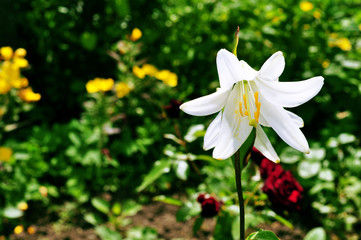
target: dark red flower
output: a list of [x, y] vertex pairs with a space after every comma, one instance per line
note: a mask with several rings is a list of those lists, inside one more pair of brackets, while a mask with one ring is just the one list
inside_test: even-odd
[[259, 165], [261, 177], [265, 180], [262, 189], [268, 196], [269, 199], [274, 205], [292, 210], [301, 210], [300, 203], [302, 196], [303, 188], [296, 179], [295, 179], [290, 171], [285, 171], [280, 164], [277, 164], [264, 157], [256, 148], [253, 148], [252, 155], [252, 159]]
[[268, 196], [270, 201], [275, 205], [284, 207], [290, 210], [301, 210], [300, 203], [302, 196], [303, 188], [293, 176], [291, 172], [282, 170], [283, 171], [276, 171], [267, 177], [262, 188], [262, 189]]
[[163, 106], [163, 108], [166, 112], [167, 116], [170, 118], [178, 118], [180, 113], [180, 109], [179, 108], [182, 103], [180, 101], [173, 99], [171, 101], [170, 99], [169, 105]]
[[220, 208], [222, 204], [222, 202], [215, 199], [214, 197], [207, 194], [200, 194], [197, 199], [197, 200], [201, 205], [202, 210], [201, 212], [201, 216], [205, 218], [210, 218], [216, 216], [220, 210]]

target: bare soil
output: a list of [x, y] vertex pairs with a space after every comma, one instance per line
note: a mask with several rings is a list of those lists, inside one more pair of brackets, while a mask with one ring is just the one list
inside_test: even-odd
[[[154, 228], [157, 231], [159, 239], [170, 240], [206, 240], [211, 239], [216, 222], [214, 218], [205, 220], [201, 228], [196, 235], [192, 234], [195, 217], [185, 222], [177, 222], [175, 217], [179, 207], [158, 202], [155, 202], [143, 207], [135, 216], [131, 217], [132, 223], [126, 229], [137, 226]], [[65, 226], [60, 226], [59, 223], [53, 223], [40, 219], [34, 226], [35, 230], [35, 234], [30, 234], [25, 231], [22, 233], [17, 235], [13, 234], [10, 237], [11, 240], [75, 240], [100, 240], [93, 228], [89, 228], [69, 225]], [[282, 240], [302, 240], [306, 234], [301, 229], [297, 228], [292, 230], [278, 222], [275, 222], [269, 225], [263, 224], [258, 226], [260, 229], [271, 230]]]

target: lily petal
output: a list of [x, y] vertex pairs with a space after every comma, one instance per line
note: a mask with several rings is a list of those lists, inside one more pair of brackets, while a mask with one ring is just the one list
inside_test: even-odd
[[303, 119], [297, 115], [289, 111], [285, 110], [294, 121], [296, 125], [300, 128], [302, 128], [304, 125]]
[[224, 49], [222, 49], [218, 52], [216, 61], [217, 65], [218, 74], [220, 83], [220, 87], [223, 89], [228, 89], [232, 87], [234, 83], [235, 83], [242, 80], [244, 73], [242, 72], [242, 68], [240, 63], [236, 56], [232, 53]]
[[229, 93], [231, 89], [225, 91], [221, 89], [213, 93], [193, 100], [185, 103], [180, 106], [180, 109], [188, 114], [196, 116], [204, 116], [212, 114], [217, 112], [221, 110], [224, 106], [227, 100]]
[[259, 71], [259, 77], [265, 80], [272, 81], [278, 81], [279, 76], [281, 75], [285, 67], [285, 60], [283, 55], [281, 51], [279, 51], [275, 53], [268, 59], [267, 59], [265, 63], [264, 63]]
[[239, 101], [240, 101], [240, 93], [239, 88], [234, 88], [230, 94], [229, 98], [225, 107], [223, 113], [220, 132], [219, 139], [213, 152], [213, 157], [217, 159], [226, 159], [230, 157], [237, 151], [247, 138], [251, 132], [252, 128], [248, 123], [247, 117], [235, 116]]
[[300, 151], [305, 153], [309, 153], [309, 146], [307, 141], [305, 137], [295, 122], [290, 116], [287, 111], [282, 108], [281, 106], [273, 104], [265, 99], [261, 94], [260, 99], [263, 107], [261, 109], [267, 121], [272, 127], [284, 142], [285, 142], [290, 146]]
[[266, 81], [261, 79], [257, 79], [256, 83], [262, 94], [266, 99], [275, 104], [280, 105], [286, 107], [295, 107], [300, 105], [306, 102], [315, 96], [321, 89], [323, 85], [324, 81], [323, 77], [318, 76], [307, 80], [295, 82], [280, 82], [272, 81], [274, 82]]
[[204, 137], [204, 144], [203, 146], [204, 150], [208, 150], [216, 146], [217, 142], [218, 142], [220, 130], [221, 128], [222, 112], [219, 112], [219, 114], [217, 116], [208, 127]]
[[256, 128], [256, 138], [254, 146], [267, 158], [276, 163], [280, 163], [280, 159], [273, 147], [267, 136], [260, 125], [258, 124]]
[[241, 59], [240, 64], [242, 68], [242, 71], [244, 75], [243, 77], [244, 79], [242, 80], [254, 80], [256, 76], [257, 76], [259, 72], [255, 70], [246, 63], [246, 62], [242, 60]]

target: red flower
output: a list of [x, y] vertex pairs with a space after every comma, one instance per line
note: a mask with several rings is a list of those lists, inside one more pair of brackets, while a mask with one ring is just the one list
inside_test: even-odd
[[269, 199], [274, 205], [292, 210], [301, 210], [300, 203], [302, 196], [303, 188], [293, 176], [290, 171], [285, 171], [280, 164], [277, 164], [264, 157], [256, 148], [253, 148], [252, 159], [259, 165], [260, 169], [261, 177], [265, 180], [262, 189], [268, 196]]
[[201, 216], [205, 218], [210, 218], [216, 216], [220, 210], [222, 203], [221, 201], [217, 201], [213, 196], [209, 196], [208, 194], [200, 194], [197, 199], [197, 200], [201, 205], [202, 210], [201, 212]]
[[166, 112], [168, 117], [171, 118], [179, 118], [180, 111], [179, 107], [183, 103], [177, 100], [173, 99], [171, 101], [170, 99], [169, 105], [163, 106], [163, 108]]

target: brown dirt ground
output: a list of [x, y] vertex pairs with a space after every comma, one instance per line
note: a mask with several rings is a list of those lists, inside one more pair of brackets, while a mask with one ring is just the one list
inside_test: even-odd
[[[158, 202], [155, 202], [143, 207], [135, 216], [131, 217], [132, 223], [126, 229], [136, 226], [149, 227], [156, 229], [159, 239], [170, 240], [178, 239], [181, 240], [206, 240], [211, 239], [212, 233], [216, 223], [214, 219], [206, 219], [196, 236], [193, 236], [192, 231], [195, 218], [193, 218], [186, 222], [176, 222], [176, 213], [179, 207]], [[56, 224], [41, 220], [36, 224], [34, 226], [36, 230], [34, 234], [31, 235], [25, 232], [18, 235], [12, 234], [10, 237], [11, 240], [92, 240], [101, 240], [96, 234], [93, 228], [86, 229], [78, 226], [68, 227], [63, 227]], [[302, 240], [306, 234], [301, 229], [297, 228], [292, 230], [278, 222], [275, 222], [269, 225], [263, 224], [259, 225], [259, 228], [275, 232], [278, 237], [283, 240]]]

